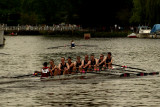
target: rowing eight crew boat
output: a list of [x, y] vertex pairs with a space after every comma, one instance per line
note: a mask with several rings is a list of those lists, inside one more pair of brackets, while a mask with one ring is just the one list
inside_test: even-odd
[[48, 80], [64, 80], [71, 79], [86, 78], [91, 78], [98, 75], [103, 75], [107, 76], [111, 75], [117, 77], [125, 77], [138, 76], [142, 76], [153, 75], [157, 75], [160, 73], [158, 72], [144, 72], [138, 71], [126, 70], [125, 67], [120, 67], [118, 68], [114, 67], [111, 69], [106, 69], [102, 71], [95, 71], [85, 72], [81, 73], [83, 72], [78, 72], [73, 74], [57, 75], [57, 76], [41, 77], [39, 76], [41, 76], [41, 72], [36, 71], [35, 70], [34, 75], [40, 77], [41, 80], [43, 81], [43, 80], [47, 81]]

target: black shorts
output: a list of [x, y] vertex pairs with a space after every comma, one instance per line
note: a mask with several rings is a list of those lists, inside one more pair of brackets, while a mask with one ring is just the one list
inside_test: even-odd
[[63, 75], [64, 70], [61, 70], [60, 73], [60, 75]]
[[94, 69], [94, 66], [96, 65], [91, 65], [91, 69]]
[[87, 66], [86, 68], [82, 68], [85, 70], [83, 71], [87, 71], [89, 67]]
[[[106, 68], [108, 68], [108, 64], [106, 64]], [[112, 64], [111, 65], [112, 67]]]
[[69, 74], [70, 74], [74, 71], [72, 70], [73, 69], [69, 70]]
[[99, 69], [102, 69], [103, 67], [104, 66], [99, 66]]

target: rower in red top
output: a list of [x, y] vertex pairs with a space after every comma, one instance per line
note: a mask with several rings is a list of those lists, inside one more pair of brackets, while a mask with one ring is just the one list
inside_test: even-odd
[[61, 59], [61, 63], [59, 65], [59, 70], [61, 75], [63, 75], [68, 74], [69, 67], [68, 63], [65, 62], [65, 58], [63, 56]]
[[112, 63], [113, 61], [111, 52], [108, 52], [107, 57], [105, 59], [105, 64], [106, 68], [111, 69], [112, 69]]
[[41, 78], [48, 77], [50, 73], [49, 71], [49, 67], [47, 67], [47, 62], [44, 62], [41, 74]]
[[89, 70], [90, 61], [88, 59], [88, 55], [85, 55], [85, 60], [83, 61], [82, 62], [83, 71], [82, 72], [90, 71]]

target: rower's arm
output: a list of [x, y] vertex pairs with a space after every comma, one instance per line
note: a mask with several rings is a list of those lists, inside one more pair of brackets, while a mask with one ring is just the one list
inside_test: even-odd
[[58, 68], [61, 69], [61, 64], [59, 64]]
[[87, 66], [91, 65], [91, 61], [88, 61]]
[[70, 67], [68, 63], [66, 63], [67, 67], [68, 71]]
[[105, 56], [104, 60], [106, 60], [108, 58]]
[[83, 67], [85, 68], [91, 64], [91, 61], [87, 61], [89, 62]]
[[70, 67], [74, 67], [74, 63], [73, 62], [70, 66]]
[[99, 65], [100, 65], [104, 62], [106, 61], [104, 60], [100, 62]]
[[54, 71], [57, 67], [55, 64]]
[[82, 68], [84, 65], [84, 61], [82, 59], [81, 66]]
[[111, 60], [111, 65], [113, 62], [113, 57]]
[[105, 63], [105, 67], [107, 63], [106, 62], [107, 57], [105, 57], [103, 61]]
[[100, 60], [96, 59], [96, 65], [98, 65], [98, 61]]
[[74, 62], [74, 66], [76, 66], [76, 62]]

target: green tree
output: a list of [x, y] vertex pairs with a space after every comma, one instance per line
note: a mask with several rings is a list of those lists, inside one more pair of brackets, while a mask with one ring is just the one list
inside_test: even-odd
[[10, 25], [10, 23], [14, 24], [18, 23], [20, 16], [19, 18], [20, 14], [20, 8], [19, 8], [21, 5], [21, 0], [1, 0], [0, 3], [0, 23], [9, 23]]
[[159, 12], [160, 8], [160, 0], [152, 1], [154, 0], [133, 0], [133, 3], [134, 5], [132, 17], [130, 19], [130, 23], [135, 23], [139, 24], [152, 25], [158, 23], [160, 23], [160, 16]]

